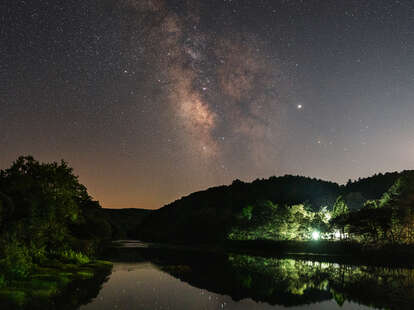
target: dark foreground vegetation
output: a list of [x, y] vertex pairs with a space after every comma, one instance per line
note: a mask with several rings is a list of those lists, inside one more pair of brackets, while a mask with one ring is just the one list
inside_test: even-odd
[[106, 241], [111, 239], [111, 227], [102, 214], [99, 204], [89, 196], [85, 187], [79, 183], [71, 168], [65, 162], [57, 163], [40, 163], [28, 156], [18, 158], [10, 168], [0, 171], [0, 300], [14, 302], [16, 306], [23, 306], [30, 301], [31, 309], [33, 300], [52, 297], [64, 292], [71, 282], [84, 278], [88, 279], [97, 277], [99, 273], [110, 271], [110, 264], [93, 260]]
[[103, 283], [107, 280], [112, 268], [112, 263], [104, 261], [95, 261], [85, 264], [74, 264], [52, 261], [42, 266], [36, 265], [30, 274], [24, 278], [11, 280], [6, 287], [0, 288], [0, 308], [3, 309], [58, 310], [73, 310], [77, 309], [82, 305], [87, 304], [98, 295]]

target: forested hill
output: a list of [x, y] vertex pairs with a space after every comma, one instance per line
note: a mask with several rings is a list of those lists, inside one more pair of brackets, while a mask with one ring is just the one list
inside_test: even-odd
[[385, 192], [394, 184], [399, 177], [409, 174], [414, 172], [413, 170], [409, 170], [401, 172], [389, 172], [384, 174], [380, 173], [366, 178], [360, 178], [354, 181], [349, 180], [347, 184], [343, 186], [341, 190], [344, 197], [350, 197], [348, 204], [351, 204], [351, 208], [356, 209], [362, 206], [355, 205], [357, 206], [352, 205], [352, 196], [356, 197], [360, 194], [364, 200], [370, 200], [379, 199], [382, 195]]
[[340, 192], [340, 186], [335, 183], [305, 177], [288, 175], [281, 177], [272, 177], [268, 179], [256, 180], [251, 183], [246, 183], [236, 179], [231, 185], [215, 187], [202, 191], [193, 193], [174, 202], [154, 212], [144, 219], [141, 229], [141, 238], [145, 239], [163, 241], [179, 241], [198, 240], [211, 241], [223, 239], [232, 223], [236, 214], [244, 207], [262, 201], [270, 201], [281, 204], [291, 204], [305, 203], [308, 208], [316, 208], [320, 205], [332, 205]]
[[364, 203], [369, 200], [373, 200], [380, 199], [383, 194], [397, 181], [400, 177], [414, 174], [414, 170], [407, 170], [400, 172], [389, 172], [384, 174], [380, 173], [366, 178], [360, 178], [354, 181], [349, 180], [346, 185], [340, 187], [340, 194], [343, 198], [350, 210], [357, 210], [363, 207]]
[[268, 201], [278, 205], [290, 205], [303, 204], [306, 210], [319, 211], [323, 206], [330, 210], [339, 196], [343, 198], [351, 210], [361, 208], [367, 200], [379, 199], [401, 175], [412, 173], [414, 171], [406, 171], [399, 173], [393, 173], [379, 174], [342, 185], [332, 182], [305, 177], [288, 175], [280, 177], [271, 177], [267, 179], [259, 179], [250, 183], [246, 183], [236, 179], [231, 185], [214, 187], [206, 190], [193, 193], [169, 204], [145, 217], [140, 228], [138, 237], [149, 240], [166, 241], [207, 241], [222, 240], [235, 220], [235, 216], [246, 206]]

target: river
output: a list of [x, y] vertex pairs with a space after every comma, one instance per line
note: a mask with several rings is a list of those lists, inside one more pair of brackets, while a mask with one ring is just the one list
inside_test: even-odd
[[274, 258], [236, 254], [218, 254], [196, 251], [150, 249], [141, 246], [113, 250], [111, 259], [115, 262], [112, 273], [103, 285], [97, 296], [79, 308], [83, 310], [126, 309], [169, 309], [173, 310], [192, 309], [298, 309], [304, 310], [335, 309], [349, 310], [354, 309], [412, 309], [414, 298], [414, 273], [412, 269], [404, 268], [393, 268], [385, 266], [345, 265], [329, 262], [283, 258]]

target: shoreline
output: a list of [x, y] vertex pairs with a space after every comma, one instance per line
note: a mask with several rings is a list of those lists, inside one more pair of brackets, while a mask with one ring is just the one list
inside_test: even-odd
[[113, 242], [111, 248], [115, 248], [121, 251], [128, 250], [162, 250], [177, 251], [200, 252], [215, 254], [243, 254], [257, 256], [279, 258], [287, 258], [346, 264], [353, 265], [365, 265], [395, 267], [414, 267], [414, 247], [397, 245], [390, 245], [379, 248], [375, 248], [365, 247], [357, 243], [340, 241], [270, 241], [266, 240], [238, 241], [228, 241], [220, 243], [191, 244], [187, 243], [165, 243], [145, 242], [137, 240], [119, 240]]
[[[90, 287], [97, 286], [97, 292], [99, 292], [100, 286], [111, 272], [113, 266], [112, 262], [100, 260], [95, 260], [88, 263], [79, 265], [56, 262], [51, 262], [47, 263], [42, 266], [37, 266], [33, 271], [26, 279], [16, 280], [12, 280], [0, 289], [0, 308], [5, 309], [49, 309], [50, 305], [56, 305], [57, 301], [62, 299], [74, 306], [73, 310], [82, 303], [85, 298], [95, 297], [93, 296], [83, 296], [77, 292], [81, 286]], [[78, 305], [72, 304], [78, 302]]]

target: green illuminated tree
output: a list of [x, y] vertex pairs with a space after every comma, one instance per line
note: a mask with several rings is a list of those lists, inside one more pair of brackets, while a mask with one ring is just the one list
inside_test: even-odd
[[349, 211], [348, 207], [342, 196], [339, 196], [336, 201], [333, 207], [332, 215], [334, 218], [348, 213]]

